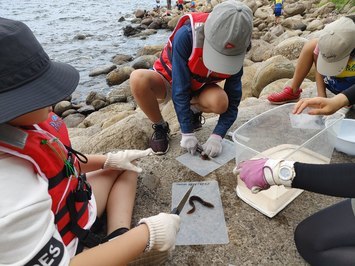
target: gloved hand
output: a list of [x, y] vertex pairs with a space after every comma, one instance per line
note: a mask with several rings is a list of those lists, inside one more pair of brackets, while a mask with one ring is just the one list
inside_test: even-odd
[[139, 221], [139, 224], [144, 223], [148, 226], [150, 236], [149, 239], [149, 247], [145, 251], [155, 250], [162, 251], [171, 250], [175, 248], [175, 242], [177, 233], [179, 230], [181, 221], [179, 216], [175, 214], [160, 213], [157, 215], [146, 218], [144, 218]]
[[[239, 175], [241, 179], [252, 192], [255, 193], [268, 188], [273, 185], [284, 185], [290, 187], [295, 176], [294, 167], [293, 168], [294, 161], [289, 161], [269, 159], [261, 158], [263, 159], [259, 159], [249, 160], [241, 162], [235, 170]], [[283, 176], [288, 176], [280, 174], [280, 168], [282, 169], [281, 171], [286, 171], [290, 173], [290, 178], [285, 179]]]
[[188, 133], [186, 134], [182, 134], [182, 138], [180, 142], [180, 146], [183, 148], [187, 149], [188, 152], [193, 155], [195, 154], [197, 147], [198, 141], [194, 133]]
[[115, 153], [108, 152], [107, 157], [107, 158], [103, 166], [103, 169], [113, 169], [120, 170], [122, 169], [134, 171], [138, 173], [142, 172], [142, 168], [138, 167], [131, 163], [132, 161], [149, 155], [153, 153], [151, 148], [144, 150], [129, 150], [119, 151]]
[[219, 155], [222, 151], [222, 137], [218, 135], [214, 134], [212, 134], [208, 139], [206, 143], [204, 144], [203, 145], [204, 152], [210, 157], [215, 157]]

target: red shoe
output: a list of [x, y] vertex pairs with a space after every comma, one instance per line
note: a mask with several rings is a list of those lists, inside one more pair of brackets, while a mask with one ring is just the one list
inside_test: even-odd
[[269, 100], [271, 104], [275, 104], [278, 105], [291, 102], [296, 102], [299, 100], [302, 89], [300, 88], [294, 94], [291, 87], [285, 87], [283, 90], [283, 91], [269, 95], [267, 99]]

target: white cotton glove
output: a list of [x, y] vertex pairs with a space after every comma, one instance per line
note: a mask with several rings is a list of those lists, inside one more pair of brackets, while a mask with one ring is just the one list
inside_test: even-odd
[[188, 133], [186, 134], [182, 134], [182, 138], [180, 142], [180, 146], [183, 148], [187, 149], [188, 152], [193, 155], [195, 154], [197, 147], [198, 141], [194, 133]]
[[215, 157], [219, 155], [222, 151], [222, 137], [218, 135], [214, 134], [213, 134], [208, 138], [207, 142], [203, 145], [204, 152], [210, 157]]
[[151, 148], [144, 150], [129, 150], [119, 151], [115, 153], [108, 152], [107, 157], [107, 158], [103, 166], [103, 169], [109, 169], [122, 170], [122, 169], [134, 171], [138, 173], [142, 172], [142, 168], [138, 167], [131, 163], [133, 161], [137, 159], [142, 158], [149, 155], [153, 153]]
[[148, 227], [150, 236], [149, 239], [149, 247], [144, 251], [156, 250], [160, 251], [173, 250], [175, 247], [176, 235], [179, 230], [181, 221], [179, 216], [175, 214], [160, 213], [157, 215], [146, 218], [140, 219], [139, 224], [145, 223]]

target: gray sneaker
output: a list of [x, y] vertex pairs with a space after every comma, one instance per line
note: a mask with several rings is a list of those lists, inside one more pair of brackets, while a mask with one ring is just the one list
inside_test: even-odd
[[170, 131], [168, 123], [166, 123], [166, 126], [154, 124], [153, 123], [152, 127], [154, 131], [150, 140], [150, 146], [154, 152], [154, 153], [158, 155], [162, 155], [166, 153], [169, 149], [169, 135]]

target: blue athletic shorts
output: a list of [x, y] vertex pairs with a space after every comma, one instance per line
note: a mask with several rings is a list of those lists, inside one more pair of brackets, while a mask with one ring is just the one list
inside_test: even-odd
[[275, 8], [274, 12], [275, 16], [281, 16], [282, 10], [282, 8]]

